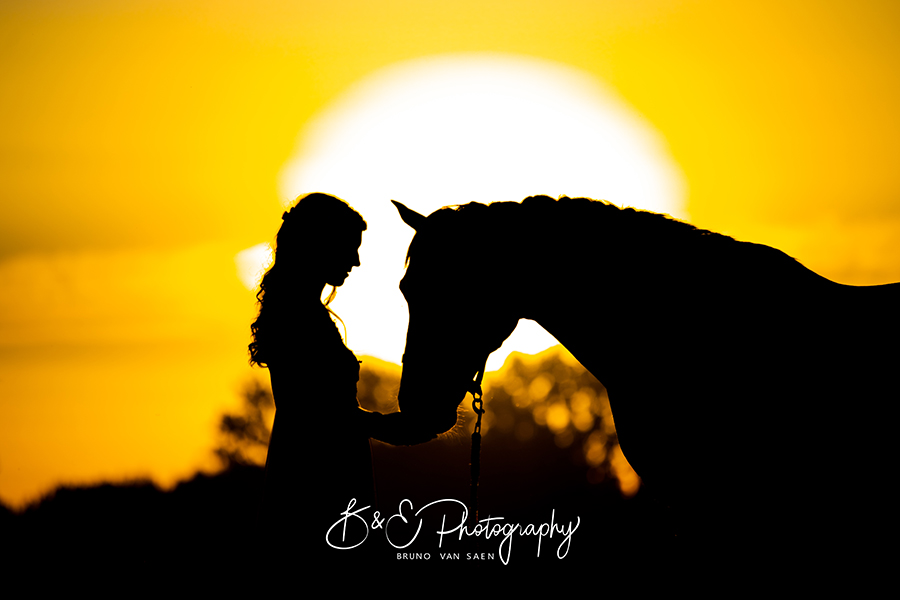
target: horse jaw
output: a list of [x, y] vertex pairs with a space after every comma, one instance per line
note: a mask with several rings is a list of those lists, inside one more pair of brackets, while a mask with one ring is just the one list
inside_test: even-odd
[[461, 377], [450, 380], [445, 376], [427, 376], [423, 379], [411, 379], [406, 368], [401, 383], [398, 398], [401, 418], [397, 419], [397, 424], [403, 426], [403, 433], [418, 443], [432, 439], [443, 433], [450, 431], [458, 424], [458, 406], [466, 398], [467, 388], [465, 378]]

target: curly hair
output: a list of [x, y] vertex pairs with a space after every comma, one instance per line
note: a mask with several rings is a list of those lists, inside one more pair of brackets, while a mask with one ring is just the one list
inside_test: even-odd
[[[305, 263], [322, 253], [324, 248], [336, 237], [349, 232], [355, 233], [365, 231], [368, 226], [361, 215], [342, 199], [323, 193], [312, 193], [298, 197], [293, 207], [282, 215], [283, 222], [276, 236], [275, 259], [261, 281], [256, 295], [259, 307], [258, 316], [251, 326], [252, 341], [249, 345], [250, 364], [265, 367], [271, 359], [274, 335], [294, 304], [292, 296], [292, 283]], [[324, 302], [326, 309], [339, 320], [337, 316], [328, 306], [336, 295], [336, 287], [332, 286], [332, 290]]]

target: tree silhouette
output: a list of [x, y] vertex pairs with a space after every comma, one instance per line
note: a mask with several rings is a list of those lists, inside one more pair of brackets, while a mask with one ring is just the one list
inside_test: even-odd
[[218, 424], [221, 436], [220, 445], [214, 451], [226, 470], [239, 466], [264, 465], [274, 416], [275, 406], [270, 387], [255, 379], [246, 385], [243, 392], [243, 405], [241, 414], [224, 414]]
[[640, 480], [626, 460], [620, 448], [607, 393], [603, 385], [563, 348], [559, 346], [532, 356], [513, 352], [499, 372], [488, 374], [485, 383], [486, 414], [483, 429], [486, 442], [490, 438], [504, 439], [506, 444], [526, 443], [542, 445], [547, 452], [561, 452], [570, 456], [573, 463], [584, 469], [584, 475], [590, 483], [596, 484], [608, 480], [616, 481], [621, 492], [627, 496], [634, 495], [640, 486]]

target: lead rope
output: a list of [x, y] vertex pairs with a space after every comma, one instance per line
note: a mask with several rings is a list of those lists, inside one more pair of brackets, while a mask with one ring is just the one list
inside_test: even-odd
[[472, 407], [477, 417], [476, 423], [472, 436], [471, 459], [470, 512], [474, 515], [475, 523], [478, 524], [478, 484], [480, 473], [480, 461], [481, 431], [482, 417], [485, 411], [483, 405], [481, 384], [484, 371], [484, 367], [478, 371], [469, 391], [473, 397]]

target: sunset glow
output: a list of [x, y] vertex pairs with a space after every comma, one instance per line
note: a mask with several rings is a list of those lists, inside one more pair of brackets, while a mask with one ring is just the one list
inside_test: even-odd
[[[471, 202], [517, 201], [534, 194], [608, 199], [621, 206], [632, 206], [685, 218], [684, 200], [686, 187], [680, 170], [668, 153], [664, 138], [608, 87], [586, 73], [562, 64], [510, 55], [475, 53], [424, 58], [388, 67], [355, 84], [308, 125], [281, 176], [281, 194], [286, 206], [300, 193], [326, 190], [349, 201], [369, 222], [360, 254], [362, 265], [347, 282], [333, 305], [350, 328], [353, 350], [399, 363], [405, 339], [406, 305], [396, 286], [402, 277], [406, 250], [413, 232], [401, 222], [389, 200], [396, 199], [425, 215], [443, 206]], [[558, 342], [533, 322], [522, 322], [513, 337], [489, 358], [488, 370], [499, 368], [510, 351], [536, 353]]]
[[[900, 281], [900, 85], [900, 4], [887, 2], [609, 0], [411, 2], [406, 0], [212, 2], [197, 0], [97, 0], [90, 2], [3, 2], [0, 6], [0, 422], [0, 502], [19, 508], [63, 482], [78, 484], [146, 477], [167, 486], [198, 472], [221, 468], [214, 455], [222, 414], [238, 410], [247, 381], [269, 377], [246, 360], [258, 278], [267, 263], [283, 209], [300, 193], [319, 190], [343, 197], [369, 221], [356, 267], [332, 306], [347, 324], [347, 345], [358, 354], [380, 357], [398, 369], [408, 318], [398, 287], [412, 231], [398, 219], [391, 198], [425, 214], [449, 204], [519, 200], [532, 194], [582, 195], [673, 214], [703, 228], [779, 248], [823, 276], [844, 284], [869, 285]], [[509, 431], [523, 441], [552, 426], [554, 450], [580, 452], [592, 469], [605, 461], [636, 489], [622, 462], [588, 427], [600, 421], [594, 395], [550, 400], [538, 374], [533, 381], [504, 380], [515, 408], [530, 413]], [[534, 324], [526, 321], [488, 364], [494, 370], [511, 349], [534, 353], [556, 342]], [[559, 295], [596, 284], [591, 282], [560, 282]], [[659, 318], [667, 318], [667, 298], [657, 298]], [[393, 387], [378, 390], [389, 407]]]

